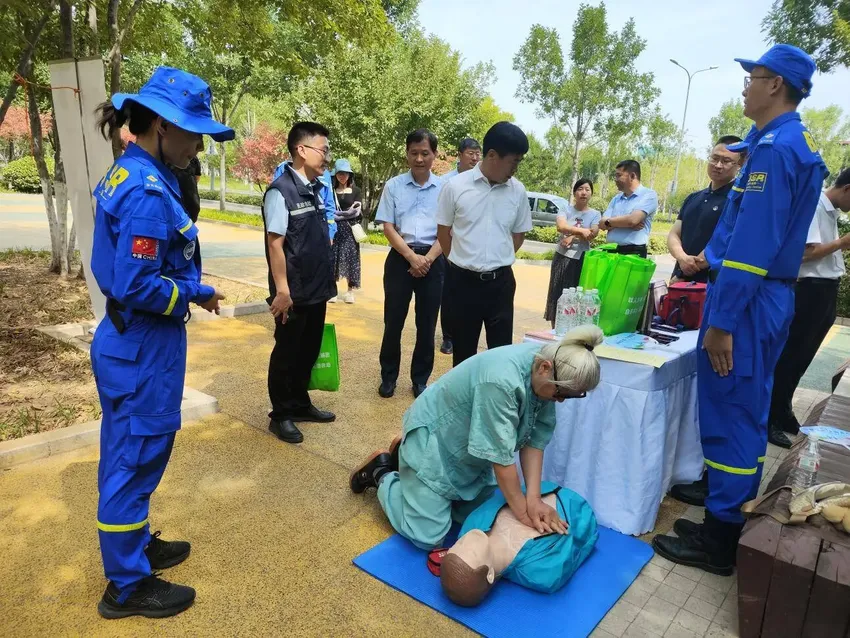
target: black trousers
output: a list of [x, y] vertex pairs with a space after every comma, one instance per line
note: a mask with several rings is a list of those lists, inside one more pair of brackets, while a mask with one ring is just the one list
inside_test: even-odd
[[647, 245], [619, 245], [614, 252], [618, 254], [629, 255], [636, 255], [643, 258], [647, 258], [648, 253], [647, 249]]
[[[401, 339], [412, 295], [415, 295], [416, 342], [412, 358], [410, 373], [412, 383], [426, 385], [433, 369], [435, 354], [435, 331], [439, 312], [446, 266], [446, 260], [442, 255], [433, 263], [429, 272], [425, 277], [414, 277], [408, 273], [410, 266], [406, 259], [393, 249], [389, 253], [385, 262], [383, 283], [385, 296], [384, 309], [384, 331], [380, 355], [381, 376], [383, 381], [394, 383], [398, 378], [401, 362]], [[417, 254], [423, 255], [428, 252], [429, 247], [412, 247]]]
[[791, 433], [797, 433], [800, 427], [792, 409], [792, 399], [802, 377], [813, 360], [820, 346], [835, 321], [839, 283], [839, 279], [804, 278], [799, 280], [796, 286], [795, 313], [789, 332], [788, 339], [775, 369], [769, 419], [769, 424]]
[[485, 328], [487, 345], [489, 349], [513, 343], [514, 298], [516, 289], [516, 283], [512, 269], [508, 267], [504, 267], [490, 273], [479, 273], [463, 269], [449, 264], [446, 279], [447, 294], [451, 300], [451, 311], [453, 343], [453, 365], [456, 366], [477, 353], [482, 326]]
[[452, 341], [451, 317], [450, 316], [450, 299], [447, 293], [447, 288], [444, 284], [442, 295], [440, 311], [440, 321], [443, 340], [448, 341]]
[[279, 421], [297, 416], [311, 406], [308, 387], [312, 369], [320, 353], [325, 321], [327, 304], [325, 302], [317, 304], [293, 306], [288, 320], [283, 324], [278, 318], [275, 329], [275, 345], [270, 358], [268, 376], [268, 389], [273, 411], [268, 415], [272, 420]]

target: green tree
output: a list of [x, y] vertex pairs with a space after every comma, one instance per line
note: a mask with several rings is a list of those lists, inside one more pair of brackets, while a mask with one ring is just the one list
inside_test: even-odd
[[558, 170], [558, 165], [555, 155], [549, 147], [531, 132], [528, 136], [529, 142], [529, 152], [519, 167], [516, 176], [525, 186], [528, 191], [532, 191], [559, 194], [563, 194], [563, 187]]
[[740, 99], [731, 99], [722, 105], [718, 113], [709, 120], [708, 127], [711, 137], [712, 146], [716, 140], [725, 135], [735, 135], [743, 139], [746, 135], [752, 126], [753, 122], [743, 114], [743, 104]]
[[495, 124], [502, 121], [506, 121], [513, 122], [515, 118], [513, 114], [500, 109], [491, 96], [487, 95], [484, 98], [473, 112], [469, 135], [481, 143], [487, 131]]
[[645, 112], [659, 93], [652, 73], [639, 73], [634, 62], [645, 48], [647, 42], [638, 36], [633, 19], [629, 19], [620, 32], [608, 31], [607, 14], [604, 3], [596, 7], [584, 4], [580, 5], [573, 29], [573, 37], [568, 60], [564, 57], [557, 30], [534, 24], [527, 39], [514, 58], [513, 66], [522, 76], [516, 96], [525, 102], [535, 103], [540, 114], [552, 118], [567, 130], [572, 137], [571, 182], [575, 181], [579, 171], [581, 149], [607, 136], [620, 136], [642, 125]]
[[334, 156], [355, 160], [360, 164], [365, 210], [370, 210], [384, 183], [404, 166], [404, 143], [407, 133], [419, 127], [429, 128], [438, 136], [442, 148], [454, 146], [459, 139], [475, 132], [477, 109], [484, 99], [488, 79], [493, 73], [489, 66], [479, 65], [470, 69], [463, 69], [460, 55], [439, 39], [416, 32], [405, 38], [394, 38], [388, 45], [371, 47], [349, 46], [327, 61], [321, 72], [303, 83], [300, 88], [303, 113], [329, 127]]
[[794, 44], [811, 54], [814, 58], [820, 71], [828, 72], [839, 66], [850, 66], [850, 2], [846, 0], [774, 0], [772, 8], [762, 23], [762, 29], [770, 41]]
[[674, 155], [677, 147], [679, 130], [676, 124], [667, 116], [665, 116], [657, 105], [645, 125], [639, 151], [642, 160], [648, 161], [650, 170], [648, 176], [644, 175], [644, 180], [648, 182], [650, 188], [655, 188], [655, 181], [660, 163]]
[[803, 109], [801, 115], [804, 123], [811, 133], [830, 172], [832, 181], [836, 178], [842, 169], [850, 165], [850, 147], [840, 143], [850, 138], [850, 119], [845, 119], [842, 109], [834, 104], [822, 109], [808, 108]]

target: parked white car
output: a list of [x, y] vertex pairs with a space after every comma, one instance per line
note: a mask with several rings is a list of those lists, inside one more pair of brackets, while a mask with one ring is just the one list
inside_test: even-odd
[[535, 226], [555, 226], [557, 214], [562, 211], [567, 211], [570, 206], [569, 202], [561, 196], [545, 193], [527, 192], [534, 227]]

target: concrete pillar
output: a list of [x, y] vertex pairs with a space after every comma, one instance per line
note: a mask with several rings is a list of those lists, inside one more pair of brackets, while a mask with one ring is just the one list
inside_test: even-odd
[[[56, 125], [61, 144], [61, 153], [66, 175], [70, 204], [76, 226], [77, 244], [80, 250], [93, 311], [99, 322], [105, 315], [105, 300], [91, 272], [90, 265], [92, 250], [95, 204], [92, 192], [113, 162], [111, 146], [96, 128], [95, 108], [106, 99], [104, 68], [102, 58], [54, 60], [49, 66]], [[78, 89], [77, 93], [63, 86]]]

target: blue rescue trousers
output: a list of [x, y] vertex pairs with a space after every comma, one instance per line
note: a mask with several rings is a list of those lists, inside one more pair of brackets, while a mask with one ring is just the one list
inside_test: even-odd
[[97, 523], [105, 574], [120, 590], [120, 603], [130, 595], [138, 582], [152, 572], [144, 551], [150, 540], [148, 514], [150, 497], [163, 476], [181, 420], [180, 414], [186, 363], [186, 330], [182, 319], [130, 311], [123, 312], [127, 329], [120, 335], [108, 317], [99, 324], [91, 348], [92, 365], [102, 408], [102, 417], [98, 479], [99, 497]]
[[709, 358], [701, 346], [711, 315], [714, 287], [709, 287], [697, 356], [699, 414], [702, 445], [708, 474], [708, 495], [705, 505], [707, 510], [721, 522], [743, 524], [741, 505], [757, 496], [767, 446], [768, 418], [775, 366], [784, 347], [794, 312], [794, 291], [792, 282], [765, 279], [742, 314], [733, 334], [733, 370], [724, 378], [713, 371]]

